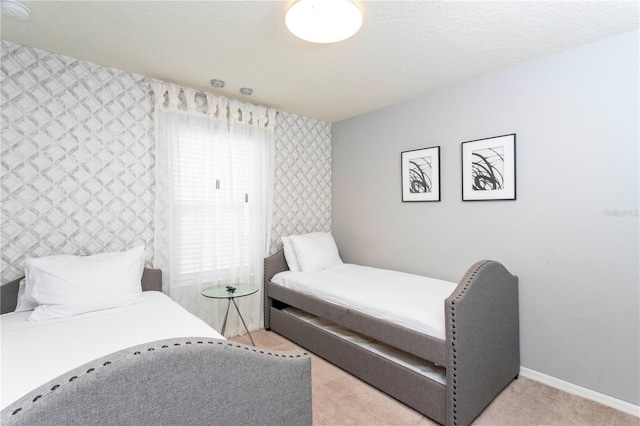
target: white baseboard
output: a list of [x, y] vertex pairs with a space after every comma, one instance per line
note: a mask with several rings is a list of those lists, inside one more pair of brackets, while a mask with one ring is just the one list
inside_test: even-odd
[[520, 375], [527, 378], [540, 382], [544, 384], [584, 398], [589, 399], [635, 416], [640, 417], [640, 406], [579, 386], [539, 372], [525, 367], [520, 367]]

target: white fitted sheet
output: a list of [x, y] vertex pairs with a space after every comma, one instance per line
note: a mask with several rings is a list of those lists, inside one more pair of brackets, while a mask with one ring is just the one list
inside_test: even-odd
[[456, 289], [457, 283], [400, 272], [350, 264], [345, 264], [316, 272], [295, 272], [287, 271], [276, 274], [271, 281], [276, 284], [389, 322], [413, 330], [441, 339], [446, 339], [444, 311], [444, 300]]
[[76, 367], [119, 350], [136, 345], [163, 339], [197, 336], [197, 337], [224, 338], [204, 322], [187, 311], [163, 293], [155, 291], [143, 292], [145, 300], [140, 303], [124, 307], [93, 312], [75, 316], [50, 320], [30, 321], [29, 317], [32, 311], [5, 314], [0, 316], [1, 345], [0, 349], [1, 383], [0, 404], [2, 409], [33, 389]]
[[405, 367], [419, 374], [444, 385], [446, 384], [446, 372], [445, 368], [402, 351], [398, 349], [357, 333], [331, 322], [294, 308], [289, 307], [282, 310], [286, 313], [335, 335], [371, 352]]

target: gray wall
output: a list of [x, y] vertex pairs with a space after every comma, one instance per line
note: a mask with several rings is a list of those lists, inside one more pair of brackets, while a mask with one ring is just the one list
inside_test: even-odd
[[[639, 405], [639, 317], [639, 131], [638, 36], [636, 31], [435, 92], [427, 96], [332, 125], [332, 228], [344, 261], [420, 273], [457, 282], [473, 262], [485, 258], [499, 260], [520, 277], [522, 366]], [[517, 133], [517, 201], [461, 202], [460, 142], [509, 133]], [[441, 145], [441, 202], [402, 203], [400, 188], [400, 151]]]

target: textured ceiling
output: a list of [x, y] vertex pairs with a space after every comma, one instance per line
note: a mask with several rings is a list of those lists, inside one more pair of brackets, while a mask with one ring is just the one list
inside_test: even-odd
[[[364, 13], [363, 28], [351, 39], [332, 45], [317, 45], [297, 39], [284, 27], [284, 15], [289, 2], [281, 1], [24, 1], [33, 11], [28, 21], [16, 21], [2, 15], [1, 28], [2, 39], [231, 97], [328, 122], [334, 122], [423, 95], [433, 90], [639, 28], [639, 2], [596, 2], [512, 1], [506, 2], [358, 1]], [[226, 81], [224, 89], [213, 89], [208, 84], [212, 78]], [[253, 95], [245, 98], [238, 91], [240, 87], [253, 87]]]

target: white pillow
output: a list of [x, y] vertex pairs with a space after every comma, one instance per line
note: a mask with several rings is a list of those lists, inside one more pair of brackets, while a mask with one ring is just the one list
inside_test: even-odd
[[294, 272], [298, 272], [301, 270], [297, 259], [296, 253], [293, 247], [293, 243], [291, 241], [291, 236], [281, 237], [283, 243], [284, 251], [284, 255], [290, 271]]
[[[24, 311], [33, 310], [39, 305], [33, 298], [31, 294], [33, 286], [31, 282], [28, 287], [26, 277], [20, 281], [19, 285], [19, 289], [17, 299], [17, 304], [16, 308], [13, 312], [20, 312]], [[50, 261], [59, 260], [63, 260], [75, 257], [71, 255], [51, 255], [46, 258]], [[26, 268], [25, 270], [25, 276], [26, 274]]]
[[26, 293], [26, 279], [24, 278], [20, 281], [19, 286], [16, 308], [14, 312], [19, 312], [31, 310], [35, 309], [37, 307], [37, 303], [28, 295]]
[[306, 272], [311, 272], [318, 271], [342, 264], [343, 263], [339, 255], [334, 239], [330, 233], [310, 233], [312, 234], [299, 235], [290, 237], [294, 248], [301, 271]]
[[26, 292], [38, 304], [31, 316], [32, 321], [65, 317], [100, 310], [129, 305], [143, 300], [141, 284], [141, 279], [144, 267], [144, 246], [139, 246], [125, 252], [105, 253], [89, 256], [52, 256], [25, 260]]

